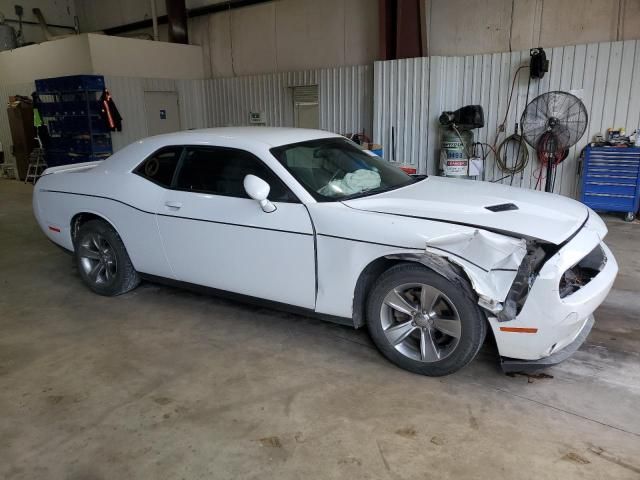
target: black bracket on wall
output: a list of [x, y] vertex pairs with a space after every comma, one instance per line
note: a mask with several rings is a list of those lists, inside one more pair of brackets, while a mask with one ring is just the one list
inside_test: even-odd
[[530, 54], [531, 58], [530, 63], [530, 78], [536, 78], [541, 79], [549, 70], [550, 63], [547, 59], [545, 51], [542, 47], [530, 49]]

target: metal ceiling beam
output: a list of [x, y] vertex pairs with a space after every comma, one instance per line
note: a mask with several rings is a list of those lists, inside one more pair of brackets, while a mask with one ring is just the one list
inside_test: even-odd
[[172, 43], [189, 44], [188, 35], [187, 12], [185, 0], [165, 0], [168, 22], [168, 41]]
[[379, 0], [379, 19], [380, 59], [385, 60], [418, 57], [423, 55], [422, 27], [423, 23], [422, 16], [421, 0]]
[[[227, 1], [219, 3], [187, 10], [187, 17], [192, 18], [236, 9], [249, 6], [274, 1], [272, 0], [227, 0]], [[110, 35], [117, 35], [146, 28], [152, 27], [152, 19], [147, 19], [118, 26], [103, 29], [104, 33]], [[158, 24], [168, 24], [168, 15], [162, 15], [158, 17]]]

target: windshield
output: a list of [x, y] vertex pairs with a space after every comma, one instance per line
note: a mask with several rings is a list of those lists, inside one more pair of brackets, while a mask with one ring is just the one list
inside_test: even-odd
[[344, 138], [337, 137], [314, 140], [272, 148], [271, 152], [282, 165], [319, 201], [343, 200], [390, 190], [404, 186], [414, 182], [412, 177], [377, 156], [365, 152], [352, 142]]

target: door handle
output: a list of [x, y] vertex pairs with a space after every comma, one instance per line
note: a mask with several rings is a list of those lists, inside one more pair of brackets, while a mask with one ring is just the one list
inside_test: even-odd
[[165, 206], [172, 209], [179, 209], [182, 207], [182, 203], [174, 201], [167, 201], [166, 203], [165, 201]]

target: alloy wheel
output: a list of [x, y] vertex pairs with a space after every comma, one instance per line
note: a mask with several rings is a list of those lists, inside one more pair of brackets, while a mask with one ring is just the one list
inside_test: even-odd
[[117, 259], [115, 251], [106, 238], [98, 233], [91, 233], [80, 242], [78, 254], [80, 259], [80, 265], [87, 277], [96, 285], [110, 283], [116, 275], [118, 266]]
[[405, 356], [418, 361], [428, 363], [436, 362], [447, 358], [457, 347], [461, 334], [462, 327], [459, 314], [452, 301], [440, 290], [430, 285], [415, 283], [399, 285], [388, 292], [384, 299], [381, 309], [380, 316], [383, 331], [388, 341], [394, 348]]

